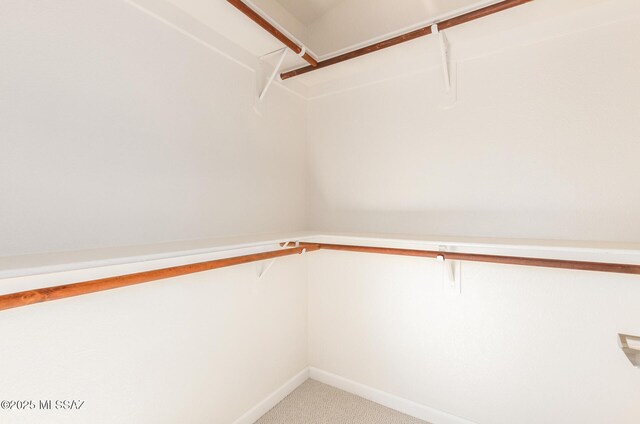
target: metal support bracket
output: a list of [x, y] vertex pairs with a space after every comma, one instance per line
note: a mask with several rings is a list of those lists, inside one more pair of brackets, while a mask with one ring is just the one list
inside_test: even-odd
[[[259, 263], [258, 266], [258, 279], [262, 279], [264, 276], [270, 269], [273, 266], [277, 259], [272, 259], [264, 265], [264, 263]], [[282, 249], [284, 249], [291, 246], [288, 245], [292, 242], [288, 241], [282, 245]], [[299, 247], [299, 241], [295, 241], [295, 247]], [[306, 253], [306, 249], [304, 247], [301, 253], [302, 254]]]
[[259, 95], [259, 102], [262, 102], [265, 96], [276, 77], [279, 76], [280, 70], [289, 50], [288, 48], [284, 48], [275, 68], [269, 78], [266, 84], [262, 90]]
[[432, 33], [438, 37], [440, 47], [445, 87], [445, 89], [447, 92], [451, 91], [451, 81], [449, 61], [449, 48], [447, 40], [444, 32], [440, 31], [437, 24], [432, 24], [431, 29]]
[[457, 102], [457, 65], [451, 61], [450, 47], [448, 41], [444, 32], [439, 30], [438, 24], [433, 24], [431, 27], [432, 34], [436, 35], [438, 39], [440, 50], [445, 92], [445, 100], [441, 107], [444, 109], [452, 108]]
[[436, 258], [437, 261], [442, 262], [442, 279], [443, 289], [446, 291], [457, 294], [461, 294], [461, 267], [462, 265], [460, 261], [446, 259], [446, 247], [440, 247], [439, 249], [441, 253]]

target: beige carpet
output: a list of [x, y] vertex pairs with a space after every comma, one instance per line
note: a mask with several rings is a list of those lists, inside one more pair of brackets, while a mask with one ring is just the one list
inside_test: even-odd
[[309, 379], [258, 420], [255, 424], [425, 424], [426, 422], [409, 416], [357, 396], [310, 379]]

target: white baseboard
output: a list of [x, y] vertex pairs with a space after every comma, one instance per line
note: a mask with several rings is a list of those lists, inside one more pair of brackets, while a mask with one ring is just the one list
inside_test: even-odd
[[299, 386], [309, 378], [309, 368], [306, 368], [299, 373], [284, 384], [250, 410], [237, 419], [233, 424], [254, 424], [258, 419], [275, 406]]
[[309, 377], [320, 382], [359, 396], [403, 413], [429, 422], [433, 424], [476, 424], [468, 420], [458, 417], [437, 409], [408, 400], [399, 397], [364, 385], [356, 382], [316, 368], [309, 367]]

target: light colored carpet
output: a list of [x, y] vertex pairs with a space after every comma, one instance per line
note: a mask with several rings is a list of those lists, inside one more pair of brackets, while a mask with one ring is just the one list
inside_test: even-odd
[[309, 379], [258, 420], [255, 424], [425, 424], [426, 422], [409, 416], [349, 393], [318, 382], [314, 380]]

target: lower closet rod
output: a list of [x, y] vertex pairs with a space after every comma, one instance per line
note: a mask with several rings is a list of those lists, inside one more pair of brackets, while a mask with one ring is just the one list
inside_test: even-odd
[[[494, 255], [464, 253], [393, 248], [321, 243], [312, 245], [317, 246], [324, 250], [333, 250], [395, 255], [420, 257], [435, 258], [439, 257], [444, 260], [456, 260], [480, 262], [517, 265], [554, 268], [619, 273], [640, 275], [640, 265], [596, 262], [551, 259]], [[305, 246], [305, 243], [300, 243], [300, 246]]]
[[543, 267], [640, 275], [640, 265], [537, 258], [436, 251], [320, 243], [299, 243], [297, 247], [268, 252], [252, 254], [160, 269], [64, 285], [29, 290], [0, 296], [0, 310], [9, 309], [32, 304], [60, 299], [169, 278], [231, 266], [302, 253], [306, 251], [315, 251], [320, 249], [420, 257], [516, 265]]
[[318, 244], [306, 244], [303, 246], [290, 248], [274, 251], [214, 260], [142, 272], [70, 284], [29, 290], [0, 296], [0, 310], [4, 310], [37, 303], [50, 301], [133, 285], [226, 267], [254, 262], [312, 251], [320, 249]]

